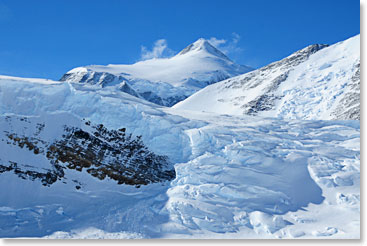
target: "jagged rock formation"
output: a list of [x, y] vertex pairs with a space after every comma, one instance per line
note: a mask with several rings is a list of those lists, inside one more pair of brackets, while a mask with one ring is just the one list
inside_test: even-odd
[[[38, 168], [36, 162], [29, 165], [26, 163], [18, 163], [12, 160], [4, 161], [0, 160], [0, 173], [8, 172], [12, 172], [23, 179], [40, 180], [44, 186], [49, 186], [58, 181], [64, 181], [65, 177], [64, 169], [75, 170], [81, 172], [84, 170], [89, 174], [101, 180], [108, 178], [115, 180], [119, 184], [136, 185], [134, 186], [146, 185], [151, 183], [162, 182], [175, 178], [175, 172], [167, 157], [155, 154], [148, 149], [142, 141], [140, 136], [134, 137], [130, 134], [126, 134], [126, 129], [122, 128], [118, 130], [109, 130], [101, 124], [95, 125], [85, 121], [86, 129], [65, 125], [62, 136], [52, 141], [43, 139], [42, 134], [45, 124], [41, 123], [37, 123], [36, 130], [32, 136], [20, 134], [21, 130], [19, 129], [15, 132], [3, 129], [4, 133], [3, 137], [1, 141], [19, 148], [28, 150], [27, 155], [31, 156], [36, 155], [40, 155], [47, 159], [48, 168]], [[22, 122], [29, 122], [28, 118], [8, 117], [5, 120], [9, 123], [9, 129]], [[75, 187], [79, 189], [80, 185]]]
[[360, 120], [360, 62], [358, 59], [358, 61], [353, 67], [352, 72], [353, 70], [353, 75], [350, 80], [345, 89], [348, 92], [343, 95], [343, 96], [339, 104], [342, 106], [337, 107], [333, 113], [332, 113], [335, 117], [337, 119], [351, 119]]

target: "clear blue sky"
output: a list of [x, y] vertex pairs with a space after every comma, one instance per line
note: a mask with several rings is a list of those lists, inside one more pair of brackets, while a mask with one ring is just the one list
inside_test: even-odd
[[[31, 0], [0, 0], [0, 74], [27, 77], [38, 77], [58, 79], [67, 71], [75, 67], [92, 64], [129, 64], [140, 60], [142, 45], [150, 50], [157, 39], [166, 39], [169, 49], [177, 52], [201, 37], [208, 39], [212, 37], [228, 40], [226, 45], [232, 45], [235, 51], [228, 55], [238, 63], [258, 67], [280, 59], [299, 49], [313, 43], [334, 43], [358, 34], [360, 29], [360, 0], [354, 0]], [[237, 43], [231, 41], [236, 35], [240, 37]]]

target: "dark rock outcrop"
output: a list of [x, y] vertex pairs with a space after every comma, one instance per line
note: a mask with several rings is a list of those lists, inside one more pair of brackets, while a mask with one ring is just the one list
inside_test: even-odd
[[[89, 174], [101, 180], [108, 178], [117, 181], [118, 184], [124, 184], [137, 186], [160, 182], [168, 181], [175, 178], [175, 172], [173, 167], [166, 156], [158, 155], [149, 150], [144, 144], [140, 136], [134, 137], [130, 134], [125, 133], [127, 129], [123, 128], [116, 130], [109, 130], [101, 124], [95, 126], [88, 121], [85, 121], [88, 130], [70, 126], [64, 126], [64, 133], [61, 138], [51, 142], [47, 142], [40, 138], [40, 133], [44, 129], [41, 124], [34, 136], [22, 136], [15, 132], [6, 132], [6, 139], [1, 139], [7, 143], [29, 151], [29, 155], [42, 155], [46, 157], [50, 164], [48, 169], [35, 167], [37, 164], [28, 165], [25, 163], [18, 163], [11, 161], [5, 162], [0, 160], [0, 174], [6, 172], [12, 172], [23, 179], [40, 180], [44, 186], [49, 186], [65, 177], [64, 169], [69, 169], [81, 172], [84, 170]], [[33, 167], [28, 170], [27, 167]]]

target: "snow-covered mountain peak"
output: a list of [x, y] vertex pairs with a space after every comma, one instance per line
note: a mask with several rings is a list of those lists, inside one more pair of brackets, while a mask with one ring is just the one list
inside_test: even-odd
[[223, 59], [230, 60], [226, 55], [216, 48], [207, 40], [203, 38], [199, 38], [198, 40], [188, 46], [180, 52], [179, 52], [177, 56], [185, 55], [186, 54], [190, 54], [198, 52], [204, 52], [211, 55], [219, 57]]
[[[96, 85], [103, 87], [109, 86], [115, 86], [118, 91], [127, 86], [132, 88], [124, 91], [130, 94], [157, 104], [167, 106], [171, 106], [184, 99], [206, 86], [253, 70], [252, 68], [234, 63], [225, 55], [206, 40], [201, 38], [187, 47], [178, 54], [170, 58], [158, 58], [141, 61], [130, 65], [119, 64], [101, 65], [92, 65], [75, 68], [65, 74], [59, 81], [86, 83]], [[131, 94], [132, 90], [137, 93]]]

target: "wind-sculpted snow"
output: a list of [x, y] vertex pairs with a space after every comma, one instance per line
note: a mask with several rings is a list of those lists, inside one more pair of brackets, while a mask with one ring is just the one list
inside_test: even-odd
[[[125, 89], [122, 91], [154, 103], [160, 105], [171, 106], [193, 94], [193, 93], [210, 84], [253, 70], [252, 68], [236, 64], [221, 52], [214, 47], [207, 41], [203, 39], [198, 40], [173, 57], [161, 59], [152, 59], [138, 62], [131, 65], [112, 65], [102, 66], [94, 65], [75, 68], [63, 75], [60, 81], [85, 83], [101, 86], [99, 87], [113, 87], [117, 90]], [[126, 87], [131, 87], [127, 90], [126, 91]]]
[[[358, 209], [359, 197], [359, 122], [289, 121], [255, 118], [213, 117], [209, 125], [201, 128], [186, 131], [191, 140], [193, 153], [193, 158], [188, 162], [176, 165], [177, 178], [172, 182], [172, 187], [167, 192], [169, 199], [166, 206], [174, 223], [175, 233], [189, 234], [204, 229], [218, 233], [238, 233], [237, 236], [244, 235], [255, 232], [261, 234], [272, 234], [278, 237], [294, 237], [294, 230], [301, 230], [304, 223], [294, 219], [293, 215], [314, 203], [323, 208], [328, 207], [337, 213], [340, 203], [335, 202], [334, 197], [324, 197], [334, 187], [355, 187], [341, 197], [354, 196], [354, 209]], [[322, 219], [313, 218], [311, 214], [307, 214], [313, 219], [314, 230], [321, 228], [318, 223], [323, 224]], [[329, 224], [342, 231], [346, 228], [353, 231], [345, 225], [341, 230], [339, 222]], [[304, 237], [312, 237], [312, 231], [302, 231]], [[357, 210], [352, 219], [358, 220]], [[349, 226], [354, 223], [351, 218]], [[356, 146], [351, 150], [349, 146]]]
[[347, 40], [328, 47], [324, 45], [312, 45], [301, 50], [284, 59], [243, 75], [231, 78], [207, 87], [174, 106], [174, 108], [228, 114], [241, 115], [245, 114], [293, 119], [360, 119], [360, 37], [358, 35]]

